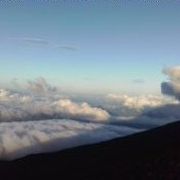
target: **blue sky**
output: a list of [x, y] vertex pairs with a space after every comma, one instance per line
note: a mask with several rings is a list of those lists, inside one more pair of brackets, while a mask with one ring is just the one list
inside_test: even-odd
[[179, 52], [180, 42], [180, 2], [176, 1], [140, 1], [130, 0], [88, 1], [49, 1], [16, 1], [10, 2], [6, 1], [0, 2], [0, 72], [0, 81], [3, 86], [15, 79], [19, 81], [23, 81], [41, 76], [47, 79], [50, 83], [57, 84], [67, 89], [82, 92], [97, 92], [150, 93], [158, 93], [160, 88], [161, 81], [165, 78], [161, 73], [162, 68], [179, 64], [180, 50]]

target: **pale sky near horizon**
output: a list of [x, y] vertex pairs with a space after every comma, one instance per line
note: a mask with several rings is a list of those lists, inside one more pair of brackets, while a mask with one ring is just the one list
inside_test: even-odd
[[160, 83], [165, 78], [161, 72], [164, 67], [174, 66], [179, 64], [180, 50], [180, 23], [179, 19], [180, 15], [180, 2], [176, 0], [161, 0], [157, 1], [135, 0], [105, 0], [73, 1], [69, 0], [65, 1], [25, 0], [7, 1], [0, 1], [0, 75], [0, 82], [3, 86], [9, 83], [14, 79], [22, 81], [39, 77], [44, 77], [49, 82], [71, 90], [82, 92], [105, 92], [150, 93], [148, 92], [157, 93], [160, 91]]

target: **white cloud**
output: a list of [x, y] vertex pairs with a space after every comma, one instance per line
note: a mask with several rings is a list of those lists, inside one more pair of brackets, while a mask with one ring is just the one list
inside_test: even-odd
[[126, 107], [133, 109], [141, 110], [146, 108], [149, 107], [156, 107], [161, 106], [165, 104], [173, 103], [177, 103], [177, 102], [169, 98], [165, 98], [164, 96], [154, 95], [148, 95], [134, 96], [124, 95], [110, 94], [106, 97], [112, 101], [116, 102]]
[[9, 100], [9, 91], [8, 91], [4, 89], [0, 89], [0, 100], [3, 101]]
[[68, 99], [62, 99], [54, 103], [54, 107], [57, 112], [61, 112], [61, 113], [66, 115], [74, 119], [75, 118], [83, 120], [84, 119], [91, 121], [104, 121], [108, 120], [110, 116], [109, 113], [104, 110], [100, 108], [95, 107], [91, 107], [88, 103], [83, 103], [79, 104], [75, 103]]
[[146, 128], [146, 129], [155, 127], [171, 122], [176, 121], [180, 119], [180, 105], [179, 101], [178, 101], [173, 98], [157, 95], [147, 95], [133, 96], [123, 95], [113, 94], [109, 94], [106, 98], [106, 100], [102, 107], [104, 109], [108, 112], [109, 112], [111, 116], [110, 120], [111, 124], [116, 124], [120, 126], [122, 125], [126, 125], [130, 127]]
[[0, 123], [0, 159], [10, 160], [22, 157], [31, 154], [46, 152], [58, 151], [64, 149], [85, 144], [89, 144], [109, 140], [118, 137], [123, 136], [134, 133], [141, 131], [135, 128], [121, 127], [110, 125], [104, 125], [95, 123], [88, 123], [75, 121], [65, 119], [67, 120], [54, 120], [19, 122], [4, 123]]
[[112, 114], [128, 118], [128, 117], [132, 117], [129, 119], [132, 119], [140, 115], [140, 114], [155, 108], [166, 105], [167, 104], [175, 104], [179, 103], [175, 100], [171, 98], [166, 97], [157, 95], [148, 95], [132, 96], [126, 95], [112, 94], [108, 94], [106, 98], [106, 102], [104, 106], [102, 107], [104, 108], [109, 112], [113, 113]]
[[21, 121], [42, 119], [53, 118], [69, 118], [78, 120], [91, 121], [107, 121], [110, 117], [109, 113], [102, 109], [101, 108], [93, 107], [86, 102], [78, 103], [74, 102], [69, 99], [60, 98], [59, 92], [57, 91], [55, 87], [50, 86], [44, 79], [39, 79], [34, 81], [29, 84], [28, 88], [31, 92], [25, 94], [21, 92], [20, 93], [2, 89], [0, 91], [0, 122], [11, 121], [15, 121], [19, 120]]

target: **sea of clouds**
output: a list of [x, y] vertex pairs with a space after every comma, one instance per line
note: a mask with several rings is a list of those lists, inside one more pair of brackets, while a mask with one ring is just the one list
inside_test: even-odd
[[10, 160], [22, 157], [31, 154], [46, 152], [56, 151], [76, 146], [104, 141], [142, 131], [174, 121], [180, 120], [180, 106], [179, 102], [180, 98], [180, 67], [174, 67], [172, 68], [164, 69], [163, 72], [168, 78], [167, 82], [162, 82], [161, 87], [162, 95], [143, 95], [133, 96], [121, 94], [108, 94], [104, 96], [97, 97], [98, 101], [94, 100], [89, 101], [86, 99], [79, 101], [74, 98], [63, 95], [59, 89], [47, 83], [45, 79], [39, 78], [33, 81], [28, 81], [26, 85], [16, 90], [0, 88], [0, 159], [6, 160]]
[[77, 121], [68, 119], [53, 119], [49, 120], [27, 121], [6, 123], [6, 122], [1, 123], [0, 128], [0, 155], [1, 159], [6, 160], [10, 160], [22, 157], [31, 154], [56, 151], [68, 148], [86, 144], [90, 144], [108, 140], [118, 137], [127, 135], [133, 133], [139, 132], [140, 130], [136, 128], [125, 127], [110, 125], [82, 122]]

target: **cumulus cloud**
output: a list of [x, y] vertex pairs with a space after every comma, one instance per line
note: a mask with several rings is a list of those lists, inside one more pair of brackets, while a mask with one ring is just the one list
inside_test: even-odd
[[29, 154], [35, 154], [37, 153], [57, 151], [68, 148], [85, 144], [89, 144], [112, 139], [118, 137], [127, 135], [141, 131], [135, 128], [112, 126], [114, 125], [106, 125], [94, 123], [89, 123], [81, 122], [70, 120], [60, 120], [33, 121], [23, 122], [0, 123], [0, 159], [6, 160], [10, 160], [18, 158], [25, 156]]
[[177, 67], [168, 68], [163, 70], [163, 73], [168, 76], [168, 80], [169, 79], [167, 82], [163, 82], [161, 85], [161, 89], [163, 94], [171, 96], [173, 96], [179, 100], [180, 100], [180, 66], [175, 66]]
[[156, 95], [146, 95], [132, 96], [128, 95], [112, 94], [108, 94], [106, 98], [107, 100], [104, 107], [105, 107], [105, 109], [109, 111], [113, 114], [118, 115], [124, 117], [132, 117], [132, 118], [144, 112], [152, 109], [158, 107], [168, 104], [175, 104], [179, 103], [177, 101], [167, 97]]
[[167, 123], [176, 121], [180, 119], [180, 105], [179, 101], [174, 99], [174, 98], [158, 95], [147, 95], [131, 96], [127, 95], [109, 94], [106, 98], [106, 100], [103, 105], [102, 108], [109, 112], [111, 116], [110, 118], [111, 124], [115, 124], [121, 126], [125, 125], [131, 127], [143, 128], [147, 129], [155, 127], [166, 124]]
[[57, 88], [50, 85], [42, 78], [40, 78], [33, 81], [28, 81], [28, 88], [29, 92], [27, 93], [9, 91], [11, 90], [0, 89], [0, 122], [11, 121], [19, 121], [36, 120], [52, 118], [65, 118], [78, 120], [91, 121], [107, 121], [110, 117], [109, 113], [102, 109], [97, 107], [92, 106], [86, 102], [78, 103], [66, 98], [61, 97]]
[[147, 107], [155, 107], [160, 106], [167, 103], [172, 102], [172, 100], [164, 98], [163, 96], [149, 95], [132, 96], [126, 95], [109, 94], [107, 97], [111, 100], [112, 100], [121, 104], [124, 106], [125, 106], [132, 109], [139, 109], [139, 110], [143, 109]]
[[104, 121], [108, 120], [110, 116], [108, 112], [100, 108], [95, 107], [91, 107], [88, 103], [83, 103], [79, 104], [75, 103], [68, 99], [62, 99], [64, 100], [60, 100], [54, 103], [55, 107], [54, 107], [57, 112], [61, 112], [64, 115], [72, 118], [73, 119], [78, 119], [82, 120], [85, 119], [91, 121], [93, 120], [98, 121]]

